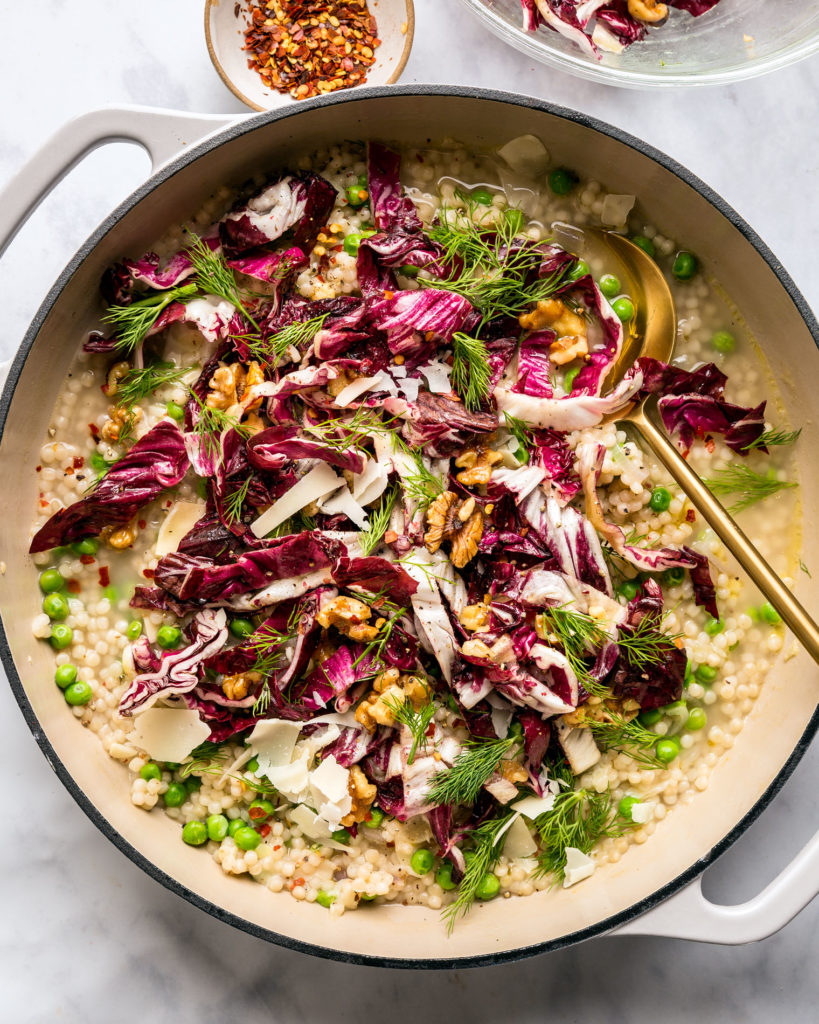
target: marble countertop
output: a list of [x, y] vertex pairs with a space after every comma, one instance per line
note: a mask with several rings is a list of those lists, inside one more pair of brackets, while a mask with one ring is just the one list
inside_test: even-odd
[[[544, 957], [498, 968], [424, 974], [341, 966], [271, 947], [210, 918], [161, 888], [103, 840], [48, 769], [6, 687], [0, 687], [0, 735], [7, 799], [0, 863], [3, 911], [0, 923], [0, 978], [5, 1020], [100, 1022], [114, 1019], [201, 1022], [267, 1019], [280, 1023], [360, 1020], [387, 1012], [395, 1022], [516, 1021], [612, 1022], [769, 1021], [773, 1016], [797, 1024], [815, 1020], [819, 981], [814, 962], [819, 903], [812, 905], [780, 933], [755, 945], [730, 948], [651, 938], [604, 938]], [[765, 238], [814, 307], [819, 309], [819, 215], [815, 202], [819, 147], [814, 108], [819, 89], [819, 62], [815, 59], [767, 78], [726, 88], [652, 94], [608, 89], [541, 68], [483, 32], [456, 0], [416, 0], [416, 42], [402, 82], [443, 82], [510, 89], [577, 108], [639, 135], [685, 164], [726, 198]], [[0, 187], [67, 118], [109, 103], [138, 103], [204, 112], [243, 113], [208, 62], [201, 25], [201, 0], [142, 0], [138, 5], [96, 0], [41, 0], [36, 4], [0, 4]], [[133, 146], [115, 145], [95, 153], [41, 206], [0, 263], [4, 316], [0, 361], [11, 356], [52, 280], [95, 224], [144, 179], [148, 157]], [[819, 749], [815, 744], [775, 802], [707, 875], [704, 889], [716, 902], [739, 902], [759, 892], [809, 838], [817, 822]]]

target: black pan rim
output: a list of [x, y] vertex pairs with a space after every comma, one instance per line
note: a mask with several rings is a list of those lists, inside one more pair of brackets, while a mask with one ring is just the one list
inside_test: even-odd
[[[320, 108], [396, 96], [418, 96], [484, 100], [537, 110], [593, 130], [635, 150], [666, 169], [699, 194], [727, 219], [759, 253], [789, 296], [819, 349], [819, 323], [786, 269], [760, 237], [726, 201], [682, 164], [627, 132], [591, 116], [535, 98], [498, 90], [436, 85], [361, 88], [350, 95], [337, 95], [303, 102], [298, 108], [265, 112], [240, 118], [166, 163], [107, 216], [72, 257], [41, 304], [11, 364], [0, 402], [0, 440], [4, 430], [15, 389], [29, 352], [50, 311], [69, 281], [100, 240], [141, 200], [201, 156], [260, 127]], [[691, 882], [730, 847], [764, 811], [794, 771], [819, 729], [818, 706], [790, 756], [752, 808], [708, 853], [666, 885], [620, 913], [588, 927], [551, 940], [502, 951], [462, 957], [408, 959], [347, 952], [298, 940], [258, 925], [215, 904], [182, 885], [145, 857], [107, 821], [66, 769], [42, 729], [25, 692], [10, 649], [4, 623], [0, 617], [0, 657], [14, 695], [28, 727], [62, 784], [98, 830], [140, 869], [169, 890], [216, 919], [278, 946], [322, 958], [355, 965], [418, 970], [461, 969], [510, 963], [601, 936], [652, 909]]]

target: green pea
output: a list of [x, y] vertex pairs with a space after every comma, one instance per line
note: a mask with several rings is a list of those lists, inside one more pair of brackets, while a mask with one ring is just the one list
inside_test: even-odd
[[182, 832], [182, 839], [187, 845], [198, 846], [203, 845], [208, 840], [208, 831], [206, 825], [200, 821], [190, 821], [184, 825]]
[[655, 746], [655, 756], [662, 764], [669, 764], [678, 756], [680, 748], [677, 743], [670, 739], [661, 739]]
[[612, 304], [612, 309], [619, 319], [624, 323], [630, 321], [634, 315], [634, 306], [631, 300], [627, 296], [623, 296], [614, 300]]
[[771, 625], [777, 625], [781, 623], [782, 619], [776, 610], [769, 602], [765, 602], [760, 609], [760, 615], [763, 621]]
[[50, 642], [53, 648], [57, 650], [65, 649], [70, 646], [73, 640], [73, 630], [67, 624], [57, 622], [51, 628]]
[[188, 793], [186, 787], [182, 784], [178, 782], [171, 782], [163, 796], [163, 800], [166, 807], [178, 807], [185, 803], [188, 797]]
[[673, 567], [663, 572], [663, 581], [668, 586], [675, 586], [681, 584], [685, 578], [685, 570], [681, 567]]
[[192, 794], [200, 789], [202, 785], [202, 778], [192, 774], [185, 778], [184, 784], [188, 794]]
[[364, 823], [365, 827], [370, 828], [376, 828], [380, 826], [386, 816], [383, 810], [377, 807], [373, 806], [370, 811], [370, 816]]
[[40, 588], [44, 593], [49, 594], [61, 590], [65, 584], [64, 576], [55, 568], [50, 568], [45, 570], [40, 574], [39, 581]]
[[457, 887], [457, 883], [452, 879], [453, 866], [450, 862], [446, 862], [435, 872], [435, 882], [445, 891], [449, 891], [453, 890]]
[[155, 780], [161, 780], [162, 774], [160, 766], [157, 763], [150, 761], [141, 767], [139, 772], [140, 778], [146, 781]]
[[241, 849], [247, 851], [253, 850], [260, 844], [261, 840], [260, 834], [250, 827], [246, 826], [237, 830], [233, 837], [235, 844]]
[[566, 371], [564, 375], [564, 387], [567, 393], [571, 393], [574, 382], [581, 370], [581, 367], [575, 366]]
[[641, 724], [645, 727], [649, 728], [659, 722], [662, 717], [662, 711], [658, 708], [648, 709], [640, 712], [638, 717]]
[[684, 686], [687, 687], [694, 678], [694, 672], [690, 661], [687, 660], [685, 669], [684, 678]]
[[590, 274], [590, 268], [588, 263], [582, 259], [578, 259], [573, 268], [569, 276], [569, 280], [574, 281], [586, 275]]
[[500, 882], [496, 875], [491, 873], [484, 874], [479, 883], [476, 892], [477, 898], [484, 901], [489, 900], [497, 896], [500, 890]]
[[68, 704], [74, 706], [84, 706], [91, 700], [93, 695], [91, 687], [88, 682], [78, 680], [67, 687], [64, 693], [65, 699]]
[[68, 602], [62, 594], [56, 592], [45, 595], [42, 604], [43, 611], [53, 620], [63, 620], [68, 616], [69, 612]]
[[620, 294], [621, 288], [621, 282], [615, 275], [609, 274], [605, 274], [600, 278], [599, 285], [601, 291], [606, 298], [610, 300]]
[[667, 511], [670, 505], [672, 498], [671, 493], [664, 487], [657, 487], [652, 490], [649, 502], [650, 508], [654, 511], [658, 512]]
[[679, 251], [676, 256], [672, 268], [672, 272], [675, 278], [681, 281], [690, 280], [697, 273], [698, 267], [698, 260], [693, 254], [687, 251]]
[[248, 811], [250, 819], [255, 823], [262, 823], [272, 816], [275, 812], [275, 807], [269, 800], [263, 799], [256, 799], [250, 805]]
[[173, 401], [169, 401], [166, 405], [166, 412], [169, 417], [178, 422], [182, 422], [184, 420], [185, 412], [183, 406]]
[[360, 208], [369, 200], [369, 194], [366, 188], [364, 188], [359, 184], [345, 188], [345, 194], [348, 204], [354, 208]]
[[65, 664], [57, 667], [55, 674], [55, 681], [57, 686], [61, 689], [65, 689], [77, 680], [77, 667], [71, 664]]
[[714, 333], [711, 338], [711, 344], [714, 349], [722, 354], [729, 354], [734, 351], [736, 343], [735, 336], [726, 330], [721, 330]]
[[361, 893], [359, 896], [360, 901], [367, 902], [372, 902], [377, 898], [376, 895], [372, 895], [364, 893]]
[[232, 619], [229, 625], [229, 629], [232, 634], [237, 637], [242, 638], [249, 636], [254, 632], [254, 625], [250, 620], [241, 618]]
[[510, 725], [507, 735], [507, 739], [513, 739], [519, 743], [523, 741], [524, 735], [524, 729], [522, 723], [516, 719]]
[[703, 664], [697, 667], [694, 674], [697, 681], [704, 685], [711, 685], [715, 680], [718, 673], [717, 669], [712, 666]]
[[651, 257], [654, 258], [656, 252], [654, 244], [647, 236], [638, 234], [631, 236], [630, 241], [641, 249]]
[[141, 636], [143, 629], [143, 623], [139, 620], [132, 620], [128, 625], [126, 631], [126, 635], [129, 640], [133, 641], [137, 639]]
[[254, 774], [258, 771], [259, 767], [259, 762], [257, 757], [252, 757], [245, 767], [245, 772], [253, 773]]
[[206, 820], [206, 826], [208, 838], [213, 841], [220, 842], [228, 835], [229, 825], [228, 819], [223, 814], [212, 814]]
[[427, 874], [432, 869], [434, 862], [434, 856], [431, 851], [421, 848], [413, 853], [410, 863], [411, 868], [416, 874], [421, 875]]
[[159, 647], [163, 649], [171, 649], [177, 646], [181, 638], [181, 629], [173, 626], [163, 625], [158, 629], [156, 641]]
[[228, 828], [228, 834], [231, 838], [235, 838], [235, 836], [238, 831], [247, 827], [247, 822], [242, 818], [240, 817], [235, 819], [230, 820]]
[[479, 205], [486, 206], [491, 206], [493, 202], [493, 195], [487, 188], [477, 188], [471, 194], [472, 200]]
[[717, 635], [723, 631], [725, 627], [723, 621], [716, 619], [709, 615], [705, 624], [705, 632], [712, 637]]
[[640, 586], [639, 580], [635, 579], [630, 579], [622, 582], [617, 588], [617, 593], [625, 598], [629, 601], [633, 600], [636, 596], [639, 590]]
[[332, 837], [335, 841], [344, 845], [348, 845], [351, 839], [351, 833], [346, 829], [343, 828], [336, 831], [332, 832]]
[[619, 801], [618, 810], [620, 816], [628, 820], [633, 820], [632, 815], [632, 808], [636, 805], [643, 803], [638, 797], [632, 796], [626, 796]]
[[369, 237], [375, 234], [375, 230], [364, 230], [359, 233], [352, 233], [345, 236], [342, 245], [345, 252], [349, 255], [356, 256], [361, 243], [364, 238]]
[[504, 215], [510, 231], [514, 237], [522, 233], [526, 224], [526, 218], [524, 214], [520, 209], [512, 208], [508, 208]]
[[72, 543], [70, 546], [72, 551], [79, 555], [95, 555], [99, 547], [99, 542], [97, 538], [89, 537], [77, 542]]
[[329, 908], [336, 899], [336, 895], [328, 892], [322, 889], [317, 894], [316, 901], [319, 905], [325, 908]]
[[557, 195], [567, 195], [575, 188], [579, 180], [578, 176], [571, 170], [567, 168], [561, 167], [556, 169], [549, 174], [548, 181], [549, 186], [552, 192]]
[[705, 710], [696, 706], [690, 710], [688, 719], [685, 724], [685, 728], [692, 731], [698, 731], [705, 727], [707, 722], [707, 718]]
[[418, 276], [419, 270], [421, 268], [408, 264], [406, 265], [401, 265], [398, 269], [398, 273], [407, 278], [414, 279]]

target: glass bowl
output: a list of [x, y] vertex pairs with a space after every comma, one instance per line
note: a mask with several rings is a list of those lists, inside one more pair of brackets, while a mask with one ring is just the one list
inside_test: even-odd
[[819, 4], [814, 0], [723, 0], [711, 11], [697, 18], [679, 10], [671, 10], [668, 22], [657, 30], [650, 30], [647, 38], [617, 55], [600, 52], [598, 61], [582, 52], [570, 41], [545, 26], [530, 34], [522, 29], [521, 0], [462, 0], [488, 28], [511, 45], [543, 63], [600, 83], [636, 88], [722, 84], [758, 76], [799, 61], [819, 50]]

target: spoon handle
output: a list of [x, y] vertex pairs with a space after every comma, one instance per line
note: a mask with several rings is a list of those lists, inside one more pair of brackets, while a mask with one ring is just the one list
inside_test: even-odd
[[815, 661], [819, 662], [819, 627], [748, 538], [736, 522], [688, 464], [664, 430], [654, 420], [647, 410], [646, 403], [628, 416], [626, 420], [634, 425], [652, 450], [689, 499], [750, 578], [767, 601], [771, 604], [794, 635]]

